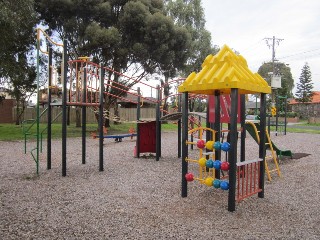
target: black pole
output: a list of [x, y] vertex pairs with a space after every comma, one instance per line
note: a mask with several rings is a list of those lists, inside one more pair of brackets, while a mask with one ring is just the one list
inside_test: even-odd
[[245, 121], [245, 112], [246, 108], [245, 103], [245, 94], [241, 94], [240, 97], [240, 114], [241, 132], [241, 138], [240, 155], [240, 160], [241, 162], [245, 161], [245, 140], [246, 136]]
[[137, 126], [137, 130], [136, 147], [136, 157], [140, 158], [140, 140], [141, 142], [140, 135], [140, 129], [141, 123], [139, 122], [140, 120], [141, 111], [140, 104], [140, 89], [138, 86], [137, 91], [138, 96], [137, 99], [137, 109], [136, 114]]
[[236, 182], [236, 175], [237, 165], [236, 167], [237, 159], [237, 124], [238, 102], [238, 89], [236, 88], [232, 88], [231, 91], [231, 105], [230, 126], [230, 147], [231, 145], [229, 156], [229, 162], [230, 166], [229, 173], [229, 184], [228, 205], [228, 211], [235, 211], [235, 204]]
[[[178, 158], [181, 158], [181, 117], [178, 121]], [[178, 95], [178, 112], [181, 112], [181, 95]]]
[[156, 161], [159, 161], [159, 159], [161, 156], [161, 130], [160, 113], [161, 115], [160, 109], [160, 105], [161, 101], [160, 97], [161, 93], [160, 87], [161, 86], [157, 85], [157, 97], [156, 114]]
[[181, 157], [182, 165], [182, 183], [181, 196], [183, 197], [187, 197], [187, 182], [185, 176], [188, 171], [188, 161], [187, 163], [186, 159], [188, 156], [188, 146], [186, 143], [188, 139], [188, 93], [186, 93], [188, 92], [182, 93], [182, 159]]
[[[220, 143], [221, 129], [221, 125], [220, 127], [221, 121], [221, 117], [220, 110], [221, 106], [220, 101], [220, 91], [216, 90], [214, 96], [214, 100], [215, 106], [212, 106], [215, 110], [214, 128], [215, 132], [215, 141], [219, 141]], [[215, 149], [215, 160], [221, 160], [221, 151]], [[215, 177], [218, 179], [220, 179], [220, 170], [215, 169]]]
[[264, 198], [264, 185], [265, 171], [265, 167], [264, 163], [265, 159], [266, 149], [265, 143], [266, 139], [266, 94], [264, 93], [261, 94], [260, 111], [260, 131], [259, 138], [260, 136], [259, 153], [259, 158], [263, 159], [260, 165], [260, 171], [259, 188], [263, 189], [262, 190], [262, 191], [258, 193], [258, 197], [260, 198]]
[[63, 42], [64, 47], [63, 50], [63, 78], [62, 97], [62, 176], [66, 176], [66, 169], [67, 165], [66, 162], [67, 142], [67, 72], [68, 68], [67, 63], [68, 65], [67, 46], [67, 42], [65, 39]]
[[[206, 113], [206, 127], [209, 128], [211, 127], [209, 120], [209, 96], [207, 96], [207, 101], [206, 108], [207, 106]], [[213, 136], [212, 137], [212, 132], [210, 131], [206, 131], [206, 141], [210, 141], [211, 140]], [[208, 152], [211, 150], [206, 149], [206, 152]], [[207, 159], [209, 158], [209, 155], [206, 155]]]
[[51, 169], [51, 147], [52, 129], [51, 125], [52, 121], [52, 113], [51, 102], [52, 92], [51, 88], [52, 82], [52, 49], [53, 48], [49, 47], [49, 58], [48, 69], [49, 73], [48, 78], [48, 106], [47, 125], [47, 168], [48, 170]]
[[103, 150], [103, 144], [104, 138], [103, 134], [104, 118], [103, 114], [104, 106], [104, 67], [103, 69], [101, 62], [99, 66], [100, 68], [100, 77], [99, 75], [100, 80], [99, 99], [99, 171], [104, 171], [104, 167]]
[[[82, 106], [82, 164], [85, 164], [86, 162], [86, 106]], [[87, 99], [86, 93], [87, 89], [87, 67], [85, 63], [84, 62], [83, 70], [82, 89], [82, 103], [86, 103]]]
[[270, 113], [268, 116], [268, 124], [267, 122], [268, 128], [268, 133], [270, 137]]
[[[278, 117], [279, 108], [278, 104], [279, 106], [278, 101], [279, 101], [277, 95], [276, 97], [276, 103], [275, 101], [276, 107], [276, 131], [275, 135], [278, 136]], [[277, 93], [277, 89], [275, 92]]]
[[287, 97], [285, 97], [285, 120], [284, 125], [285, 123], [284, 128], [284, 135], [286, 135], [287, 127]]

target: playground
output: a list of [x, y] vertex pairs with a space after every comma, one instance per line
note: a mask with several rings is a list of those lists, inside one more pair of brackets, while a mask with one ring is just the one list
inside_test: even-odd
[[[61, 140], [52, 140], [51, 132], [52, 114], [51, 81], [49, 76], [47, 109], [40, 114], [39, 103], [37, 107], [37, 119], [24, 126], [24, 153], [27, 153], [27, 136], [32, 136], [31, 127], [36, 124], [36, 141], [31, 141], [37, 145], [29, 151], [36, 165], [36, 172], [31, 170], [34, 164], [18, 151], [21, 141], [1, 144], [1, 204], [2, 235], [6, 238], [28, 239], [55, 238], [80, 239], [274, 239], [317, 239], [319, 235], [318, 225], [319, 167], [316, 157], [319, 153], [319, 135], [298, 134], [278, 135], [279, 131], [271, 134], [266, 127], [266, 95], [271, 93], [271, 88], [261, 76], [249, 70], [245, 59], [224, 45], [216, 56], [208, 55], [202, 65], [202, 71], [191, 73], [186, 79], [180, 78], [175, 95], [177, 112], [163, 114], [168, 96], [164, 98], [165, 85], [155, 87], [157, 98], [154, 102], [156, 117], [152, 120], [143, 120], [140, 113], [144, 100], [139, 87], [133, 92], [113, 79], [121, 78], [129, 82], [132, 78], [101, 65], [88, 61], [88, 57], [67, 61], [67, 51], [64, 47], [63, 80], [69, 78], [69, 86], [63, 81], [61, 106], [62, 124]], [[131, 103], [136, 105], [136, 132], [133, 127], [128, 135], [110, 135], [103, 126], [104, 120], [113, 118], [119, 121], [119, 116], [112, 117], [108, 108], [104, 109], [104, 100], [107, 95], [127, 101], [115, 93], [104, 91], [108, 86], [135, 97]], [[67, 107], [81, 107], [82, 138], [67, 138]], [[260, 113], [251, 120], [246, 121], [245, 106], [245, 94], [260, 94]], [[93, 108], [98, 121], [98, 131], [92, 134], [92, 140], [86, 137], [86, 112], [88, 107]], [[189, 112], [189, 103], [197, 94], [207, 101], [207, 113]], [[43, 143], [39, 128], [40, 118], [47, 110], [47, 142]], [[177, 121], [177, 130], [172, 133], [161, 130], [161, 121]], [[203, 116], [205, 120], [205, 126], [201, 126]], [[52, 56], [49, 49], [49, 63]], [[167, 86], [174, 84], [168, 81]]]
[[[271, 136], [274, 143], [284, 149], [290, 149], [297, 153], [307, 153], [311, 155], [296, 159], [283, 159], [280, 163], [282, 178], [274, 174], [271, 182], [265, 180], [265, 198], [259, 198], [255, 195], [237, 204], [237, 212], [227, 212], [227, 191], [225, 191], [194, 182], [189, 183], [189, 193], [187, 198], [180, 198], [181, 160], [177, 158], [177, 141], [176, 132], [164, 132], [162, 138], [162, 156], [158, 162], [153, 158], [134, 158], [132, 153], [136, 142], [126, 137], [120, 144], [111, 139], [104, 139], [105, 171], [98, 171], [99, 142], [87, 138], [87, 164], [81, 164], [81, 138], [68, 138], [68, 176], [61, 177], [61, 140], [52, 140], [52, 170], [46, 170], [46, 161], [40, 161], [40, 176], [35, 175], [34, 163], [21, 149], [22, 141], [0, 142], [0, 173], [1, 177], [0, 188], [0, 234], [2, 239], [319, 239], [320, 234], [319, 225], [320, 210], [319, 206], [320, 186], [319, 175], [320, 135], [314, 134], [291, 133], [287, 135]], [[246, 141], [246, 155], [249, 160], [257, 157], [258, 145], [248, 133]], [[198, 156], [198, 149], [189, 150], [189, 157]]]

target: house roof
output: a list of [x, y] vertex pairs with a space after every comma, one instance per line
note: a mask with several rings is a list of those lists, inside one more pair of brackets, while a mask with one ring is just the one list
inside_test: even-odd
[[[311, 99], [311, 102], [304, 102], [307, 103], [312, 103], [312, 104], [316, 103], [320, 103], [320, 91], [313, 91], [313, 95]], [[289, 103], [290, 104], [301, 104], [301, 103], [295, 100], [296, 99], [291, 99]]]
[[271, 88], [263, 78], [259, 74], [250, 72], [246, 60], [240, 55], [236, 55], [228, 46], [224, 45], [221, 49], [215, 56], [211, 55], [207, 56], [202, 65], [202, 69], [199, 73], [192, 72], [187, 78], [178, 88], [179, 92], [184, 92], [213, 95], [216, 90], [219, 90], [221, 94], [229, 94], [232, 88], [238, 88], [240, 94], [265, 93], [271, 93]]

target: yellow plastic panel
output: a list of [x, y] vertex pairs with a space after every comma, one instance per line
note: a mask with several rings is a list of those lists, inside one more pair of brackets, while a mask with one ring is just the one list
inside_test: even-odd
[[187, 78], [178, 88], [179, 92], [186, 92], [202, 94], [213, 94], [217, 89], [223, 94], [229, 94], [232, 88], [238, 88], [240, 94], [265, 93], [271, 93], [271, 88], [263, 78], [259, 74], [251, 72], [248, 68], [246, 60], [240, 55], [236, 55], [228, 46], [224, 45], [221, 49], [215, 56], [211, 55], [207, 56], [202, 65], [202, 69], [199, 73], [192, 72]]

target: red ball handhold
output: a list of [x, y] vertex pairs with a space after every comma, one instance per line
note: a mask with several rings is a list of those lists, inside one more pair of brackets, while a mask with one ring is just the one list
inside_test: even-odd
[[230, 167], [229, 162], [222, 162], [221, 165], [221, 170], [226, 171], [228, 171]]
[[197, 147], [201, 149], [203, 149], [205, 146], [205, 141], [201, 139], [197, 141]]
[[192, 173], [188, 173], [185, 175], [186, 181], [190, 182], [194, 180], [194, 175]]

